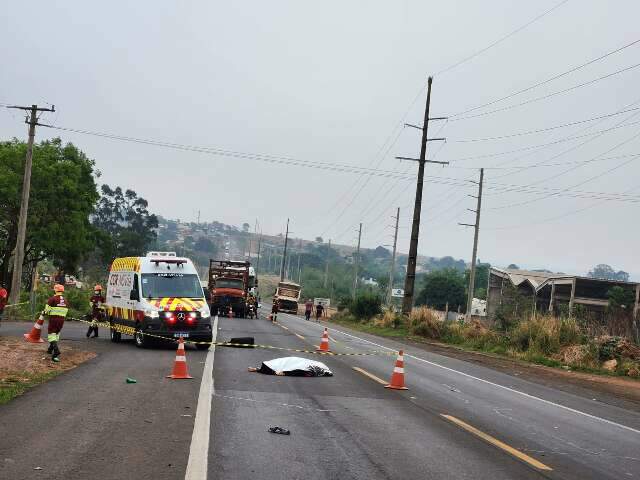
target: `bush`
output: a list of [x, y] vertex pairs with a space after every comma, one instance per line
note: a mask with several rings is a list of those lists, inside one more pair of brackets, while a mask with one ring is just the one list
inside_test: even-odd
[[536, 352], [544, 355], [548, 355], [558, 352], [561, 344], [560, 339], [560, 320], [550, 316], [537, 316], [521, 322], [514, 327], [510, 332], [511, 345], [523, 352], [528, 351]]
[[436, 314], [430, 309], [426, 307], [413, 308], [409, 317], [409, 329], [411, 333], [417, 335], [435, 339], [440, 339], [444, 330], [444, 324]]
[[361, 319], [368, 319], [380, 314], [382, 310], [381, 307], [381, 299], [376, 295], [368, 293], [365, 293], [358, 296], [351, 304], [349, 308], [352, 314]]
[[582, 331], [576, 319], [574, 318], [563, 318], [559, 320], [559, 341], [562, 346], [582, 344], [583, 342], [583, 336]]
[[387, 309], [382, 315], [374, 320], [374, 326], [386, 328], [398, 328], [404, 323], [404, 319], [402, 315], [391, 310]]

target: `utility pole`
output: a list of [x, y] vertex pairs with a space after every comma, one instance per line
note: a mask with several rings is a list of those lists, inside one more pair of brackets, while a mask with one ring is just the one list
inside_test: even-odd
[[481, 206], [484, 168], [480, 168], [480, 177], [478, 185], [478, 191], [477, 202], [477, 206], [476, 210], [470, 210], [476, 213], [476, 217], [475, 224], [458, 224], [464, 226], [470, 226], [474, 227], [474, 237], [472, 257], [468, 291], [467, 308], [465, 317], [467, 322], [471, 319], [472, 302], [474, 297], [475, 279], [478, 239], [479, 233]]
[[21, 286], [22, 272], [22, 267], [24, 259], [24, 249], [30, 192], [32, 164], [33, 147], [35, 135], [35, 128], [37, 124], [37, 113], [42, 111], [55, 112], [55, 105], [50, 108], [39, 108], [36, 104], [30, 107], [22, 106], [9, 106], [8, 108], [18, 109], [26, 111], [30, 111], [30, 117], [24, 122], [29, 125], [27, 149], [25, 161], [20, 210], [19, 215], [16, 245], [14, 253], [14, 262], [12, 276], [11, 288], [9, 298], [9, 303], [14, 304], [19, 302]]
[[447, 117], [429, 118], [432, 77], [428, 77], [428, 86], [423, 127], [409, 124], [404, 125], [422, 130], [420, 158], [416, 159], [404, 157], [396, 157], [396, 159], [418, 161], [419, 165], [414, 208], [412, 230], [405, 283], [402, 313], [407, 315], [411, 312], [413, 305], [415, 278], [421, 211], [424, 176], [425, 163], [449, 164], [446, 162], [441, 162], [426, 160], [426, 147], [428, 141], [445, 141], [445, 138], [428, 138], [427, 134], [428, 130], [429, 120], [443, 120]]
[[283, 257], [282, 255], [282, 260], [280, 272], [280, 281], [284, 281], [285, 275], [286, 260], [287, 250], [288, 239], [289, 229], [289, 217], [287, 220], [285, 239]]
[[325, 272], [324, 277], [323, 288], [327, 288], [328, 281], [329, 265], [329, 257], [331, 246], [331, 239], [329, 239], [327, 252], [326, 257]]
[[299, 248], [297, 265], [298, 277], [298, 284], [301, 284], [301, 256], [302, 244], [302, 240], [300, 240], [299, 243]]
[[362, 228], [362, 223], [360, 223], [359, 230], [358, 238], [357, 251], [356, 255], [354, 259], [354, 278], [353, 297], [354, 301], [356, 298], [357, 287], [358, 281], [358, 271], [360, 251], [361, 238]]
[[255, 271], [257, 276], [259, 269], [260, 266], [261, 250], [262, 233], [261, 231], [258, 240], [258, 245], [257, 258], [256, 267]]
[[390, 270], [388, 290], [387, 299], [387, 304], [391, 306], [393, 282], [395, 271], [395, 265], [397, 246], [397, 241], [399, 224], [400, 208], [398, 206], [397, 211], [395, 227], [394, 240], [393, 247], [392, 260]]

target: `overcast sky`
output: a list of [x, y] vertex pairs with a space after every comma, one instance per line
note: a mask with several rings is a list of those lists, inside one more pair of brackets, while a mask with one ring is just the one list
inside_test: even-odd
[[[396, 127], [404, 122], [422, 123], [427, 75], [434, 74], [431, 116], [450, 116], [449, 122], [432, 122], [429, 136], [447, 136], [447, 143], [429, 142], [428, 157], [452, 161], [449, 167], [427, 166], [419, 253], [435, 256], [471, 257], [473, 230], [457, 226], [458, 222], [473, 223], [474, 186], [451, 185], [453, 179], [478, 179], [477, 168], [487, 167], [478, 257], [483, 261], [584, 274], [596, 263], [608, 263], [640, 278], [638, 243], [640, 236], [639, 203], [597, 199], [595, 193], [640, 195], [640, 157], [627, 156], [640, 151], [640, 110], [536, 134], [478, 142], [458, 142], [546, 128], [640, 107], [640, 68], [634, 68], [580, 88], [514, 108], [464, 120], [460, 118], [510, 106], [576, 86], [639, 63], [640, 43], [530, 91], [466, 114], [462, 112], [533, 85], [639, 39], [640, 1], [572, 0], [469, 61], [437, 74], [524, 25], [561, 1], [487, 1], [305, 1], [179, 2], [151, 0], [131, 2], [5, 2], [0, 20], [0, 103], [55, 104], [57, 112], [40, 119], [58, 126], [233, 151], [415, 173], [418, 165], [393, 159], [396, 155], [418, 156], [420, 131]], [[172, 218], [215, 220], [238, 225], [258, 218], [265, 233], [279, 233], [290, 216], [293, 236], [330, 238], [339, 243], [356, 243], [358, 222], [363, 221], [362, 244], [368, 247], [392, 243], [392, 214], [401, 206], [399, 250], [407, 252], [416, 181], [375, 177], [129, 143], [39, 127], [36, 140], [58, 136], [77, 145], [98, 163], [103, 182], [133, 189], [150, 201], [151, 211]], [[21, 114], [0, 108], [0, 138], [27, 137]], [[541, 189], [570, 189], [559, 195], [545, 196]], [[534, 164], [553, 165], [522, 170], [504, 168]], [[531, 185], [535, 192], [522, 192], [522, 185]]]

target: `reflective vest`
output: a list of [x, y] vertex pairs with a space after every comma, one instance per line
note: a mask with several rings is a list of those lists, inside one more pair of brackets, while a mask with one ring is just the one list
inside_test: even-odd
[[60, 317], [63, 319], [67, 316], [68, 310], [68, 304], [62, 294], [56, 294], [47, 300], [47, 304], [44, 309], [44, 313], [50, 317]]

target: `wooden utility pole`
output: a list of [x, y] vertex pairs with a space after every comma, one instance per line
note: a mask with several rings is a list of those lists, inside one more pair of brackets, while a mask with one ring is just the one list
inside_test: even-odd
[[354, 259], [354, 278], [353, 297], [354, 301], [356, 298], [357, 287], [358, 281], [358, 271], [360, 252], [361, 239], [362, 227], [362, 223], [360, 223], [359, 230], [357, 249], [356, 255]]
[[475, 277], [477, 257], [477, 251], [479, 231], [480, 221], [481, 205], [483, 185], [483, 179], [484, 169], [480, 168], [480, 177], [478, 185], [477, 208], [471, 211], [475, 212], [476, 216], [475, 224], [459, 224], [465, 226], [474, 226], [474, 237], [471, 266], [469, 282], [468, 288], [467, 309], [465, 317], [467, 322], [471, 319], [472, 304], [474, 296], [475, 282]]
[[324, 277], [323, 288], [327, 288], [328, 281], [329, 265], [329, 257], [331, 246], [331, 239], [329, 239], [327, 252], [326, 257], [325, 272]]
[[39, 108], [36, 104], [30, 107], [22, 106], [9, 106], [8, 108], [18, 109], [30, 111], [30, 117], [24, 122], [29, 125], [27, 149], [25, 162], [20, 209], [18, 223], [17, 239], [14, 254], [14, 261], [9, 299], [9, 304], [14, 304], [19, 302], [21, 286], [22, 273], [22, 269], [24, 258], [24, 249], [30, 192], [32, 164], [33, 147], [35, 135], [35, 128], [37, 124], [37, 113], [42, 111], [55, 112], [55, 105], [50, 108]]
[[301, 260], [302, 244], [302, 240], [300, 240], [299, 243], [299, 248], [297, 265], [298, 277], [298, 284], [301, 284]]
[[285, 273], [287, 250], [288, 241], [289, 227], [289, 217], [287, 220], [285, 239], [283, 257], [282, 255], [282, 260], [280, 272], [280, 281], [283, 281], [285, 277]]
[[395, 271], [395, 262], [396, 258], [397, 242], [399, 223], [400, 207], [398, 207], [397, 211], [395, 227], [394, 239], [393, 248], [392, 258], [390, 270], [388, 290], [387, 297], [387, 304], [391, 306], [392, 296], [393, 283]]
[[412, 228], [404, 292], [402, 312], [407, 315], [411, 312], [413, 305], [415, 278], [421, 211], [425, 164], [429, 163], [448, 164], [448, 162], [439, 162], [426, 160], [426, 146], [428, 141], [444, 141], [444, 138], [434, 138], [430, 139], [427, 137], [429, 120], [441, 120], [447, 117], [429, 118], [432, 77], [428, 77], [428, 87], [423, 126], [421, 127], [409, 124], [405, 125], [422, 130], [420, 158], [416, 159], [404, 157], [396, 157], [397, 159], [418, 161], [419, 165], [416, 190]]

